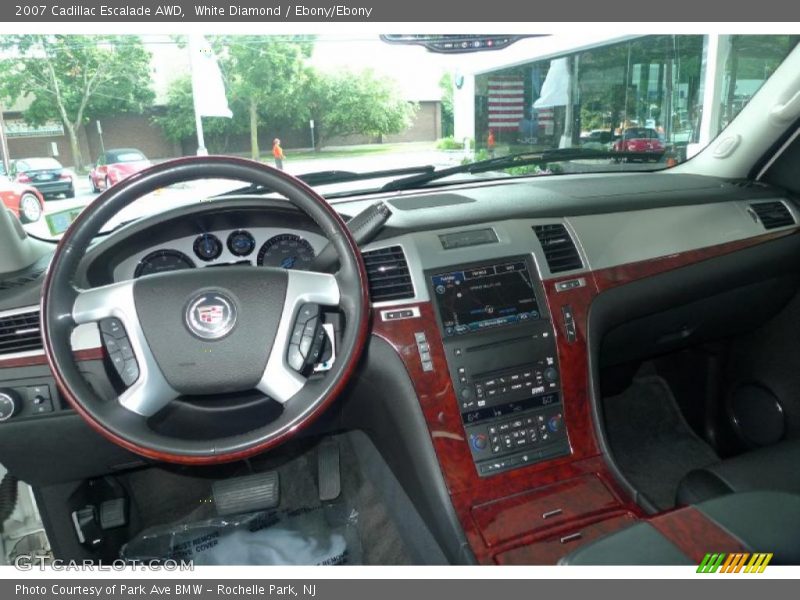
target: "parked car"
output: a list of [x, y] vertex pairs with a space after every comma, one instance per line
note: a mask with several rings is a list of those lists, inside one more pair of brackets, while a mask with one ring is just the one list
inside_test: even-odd
[[631, 127], [625, 129], [621, 138], [614, 143], [614, 150], [620, 152], [656, 154], [663, 154], [665, 150], [665, 146], [659, 134], [655, 129], [646, 127]]
[[107, 189], [127, 177], [150, 166], [150, 162], [141, 151], [132, 148], [117, 149], [107, 150], [100, 155], [89, 175], [92, 191], [97, 192]]
[[610, 130], [593, 130], [585, 135], [581, 135], [580, 141], [582, 147], [593, 150], [606, 151], [612, 149], [614, 143], [620, 139], [618, 135], [614, 135]]
[[9, 209], [20, 219], [22, 223], [31, 223], [39, 220], [44, 212], [44, 199], [40, 192], [35, 188], [29, 185], [24, 185], [11, 180], [4, 176], [0, 176], [0, 198], [3, 204]]
[[34, 186], [45, 198], [61, 195], [67, 198], [73, 198], [75, 194], [73, 177], [56, 159], [49, 157], [36, 157], [15, 160], [11, 164], [10, 174], [13, 180], [19, 183]]

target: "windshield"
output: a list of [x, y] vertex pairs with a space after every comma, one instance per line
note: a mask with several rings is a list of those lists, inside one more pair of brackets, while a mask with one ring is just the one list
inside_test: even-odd
[[62, 165], [57, 161], [51, 158], [35, 158], [31, 159], [27, 159], [16, 162], [16, 170], [22, 172], [34, 170], [61, 169]]
[[136, 151], [117, 151], [119, 152], [109, 154], [109, 162], [113, 163], [132, 162], [145, 161], [146, 159], [142, 154]]
[[[226, 154], [256, 159], [303, 178], [331, 200], [383, 189], [399, 189], [510, 177], [542, 177], [580, 173], [661, 170], [688, 160], [711, 141], [737, 115], [798, 42], [798, 35], [596, 35], [582, 40], [558, 35], [522, 37], [497, 50], [459, 54], [430, 52], [422, 46], [389, 43], [376, 34], [295, 36], [61, 35], [0, 35], [0, 94], [8, 151], [4, 159], [19, 171], [65, 167], [64, 175], [28, 179], [46, 198], [61, 197], [62, 201], [45, 203], [44, 216], [23, 226], [34, 236], [54, 240], [98, 193], [150, 164], [194, 154]], [[161, 190], [141, 200], [107, 226], [107, 230], [124, 222], [242, 188], [248, 182], [198, 182]], [[114, 142], [135, 143], [136, 148], [109, 149]], [[710, 47], [719, 59], [708, 62]], [[114, 169], [114, 163], [135, 163]]]

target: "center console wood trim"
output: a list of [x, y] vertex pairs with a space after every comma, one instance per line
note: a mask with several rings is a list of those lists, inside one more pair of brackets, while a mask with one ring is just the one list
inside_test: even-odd
[[[578, 545], [554, 544], [551, 537], [594, 520], [591, 531], [605, 534], [639, 519], [649, 518], [618, 483], [600, 449], [592, 415], [587, 345], [588, 314], [591, 303], [602, 291], [643, 278], [797, 233], [797, 228], [710, 247], [580, 274], [586, 281], [584, 286], [557, 292], [555, 283], [577, 278], [573, 276], [548, 279], [542, 283], [555, 330], [561, 374], [563, 407], [571, 451], [571, 455], [482, 478], [478, 475], [467, 445], [456, 398], [447, 368], [444, 347], [431, 302], [419, 302], [420, 317], [390, 321], [383, 321], [378, 310], [373, 311], [373, 333], [391, 345], [402, 359], [415, 388], [454, 508], [477, 560], [484, 564], [509, 563], [526, 557], [532, 562], [554, 563]], [[604, 513], [583, 512], [566, 522], [546, 539], [526, 525], [519, 525], [501, 515], [504, 505], [499, 500], [586, 476], [595, 478], [607, 488], [612, 501], [603, 500]], [[727, 547], [735, 547], [730, 537], [708, 520], [701, 521], [694, 512], [678, 510], [658, 521], [659, 527], [679, 534], [687, 528], [697, 528], [687, 545], [705, 550], [702, 535], [721, 541], [728, 538]], [[415, 340], [415, 332], [425, 332], [435, 370], [423, 371]], [[576, 328], [576, 339], [568, 341], [561, 311], [567, 304], [572, 310]], [[489, 545], [485, 536], [487, 527], [493, 528]], [[481, 507], [479, 523], [474, 516], [475, 507]], [[529, 548], [524, 551], [512, 552], [515, 548]], [[563, 501], [569, 508], [569, 494]], [[493, 505], [499, 514], [491, 515]]]
[[[42, 354], [34, 354], [27, 356], [23, 356], [4, 358], [0, 356], [0, 369], [7, 368], [12, 368], [42, 365], [47, 365], [46, 355]], [[98, 348], [90, 348], [76, 351], [72, 354], [77, 362], [98, 360], [102, 360], [104, 356], [104, 350], [99, 346]]]

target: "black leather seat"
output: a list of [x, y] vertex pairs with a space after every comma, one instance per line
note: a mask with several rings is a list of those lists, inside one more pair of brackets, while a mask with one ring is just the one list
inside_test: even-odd
[[751, 451], [744, 454], [705, 468], [692, 471], [686, 475], [679, 485], [676, 498], [679, 505], [695, 504], [733, 492], [762, 491], [771, 490], [800, 494], [800, 440], [782, 441], [775, 445]]
[[[729, 534], [748, 552], [768, 552], [774, 554], [770, 564], [783, 565], [800, 565], [800, 496], [783, 492], [747, 492], [729, 494], [695, 505], [696, 510]], [[586, 544], [560, 560], [560, 564], [577, 565], [686, 565], [697, 564], [697, 560], [692, 558], [665, 537], [647, 521], [640, 521], [627, 528]], [[721, 549], [710, 546], [695, 549], [701, 555], [706, 552], [717, 552]]]

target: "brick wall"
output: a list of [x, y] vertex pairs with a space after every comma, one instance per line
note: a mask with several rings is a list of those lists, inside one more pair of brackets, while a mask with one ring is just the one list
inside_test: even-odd
[[[167, 140], [161, 128], [152, 122], [152, 112], [144, 115], [124, 114], [102, 118], [103, 142], [106, 149], [126, 147], [138, 148], [152, 161], [184, 155], [193, 155], [196, 150], [196, 141], [193, 137], [178, 143]], [[36, 156], [53, 156], [52, 143], [56, 143], [58, 160], [67, 167], [74, 167], [74, 162], [68, 139], [66, 135], [56, 136], [9, 139], [9, 151], [11, 160]], [[402, 133], [383, 137], [384, 142], [436, 141], [441, 135], [441, 107], [439, 102], [425, 101], [419, 103], [419, 109], [410, 127]], [[268, 126], [261, 126], [259, 140], [262, 154], [268, 156], [271, 151], [273, 137], [280, 137], [284, 148], [307, 148], [312, 145], [308, 128], [289, 130], [275, 130]], [[97, 132], [95, 119], [79, 130], [79, 142], [85, 165], [89, 166], [96, 160], [101, 150], [100, 138]], [[250, 133], [231, 137], [225, 141], [217, 140], [208, 144], [212, 152], [250, 153]], [[326, 140], [327, 146], [376, 143], [380, 141], [371, 136], [353, 135]], [[6, 113], [6, 118], [19, 118], [19, 113]]]

